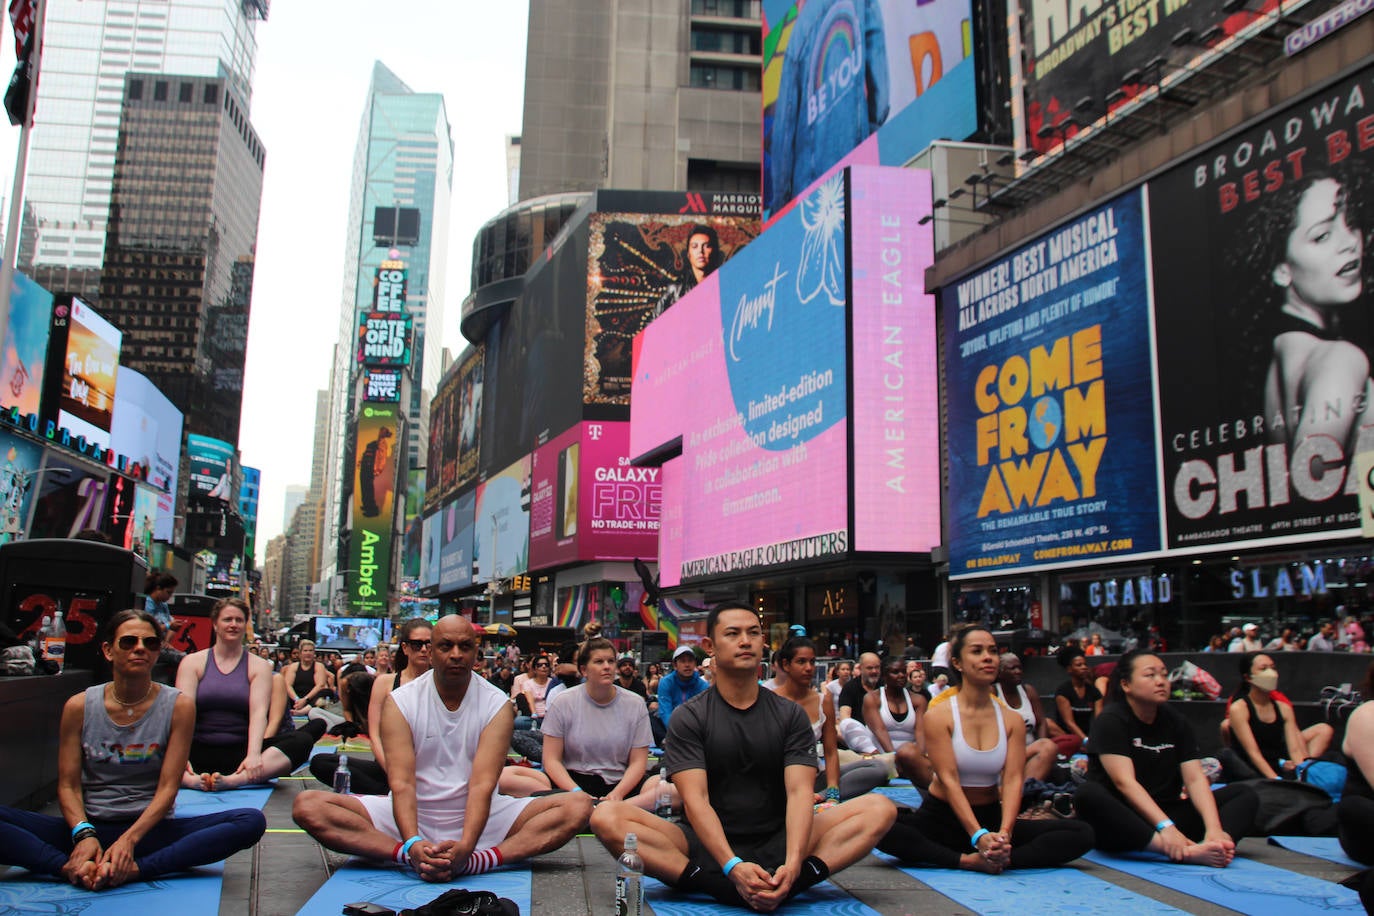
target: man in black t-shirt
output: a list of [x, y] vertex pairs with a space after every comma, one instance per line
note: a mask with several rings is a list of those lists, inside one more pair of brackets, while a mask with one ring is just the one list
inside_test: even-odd
[[760, 688], [756, 673], [764, 652], [764, 631], [756, 612], [744, 606], [726, 603], [710, 612], [703, 647], [715, 658], [716, 686], [682, 704], [672, 717], [665, 765], [682, 798], [685, 822], [673, 825], [627, 802], [603, 803], [595, 809], [590, 825], [598, 838], [616, 857], [623, 851], [625, 833], [635, 832], [646, 873], [684, 892], [705, 892], [724, 904], [768, 911], [867, 854], [895, 821], [896, 807], [885, 797], [869, 794], [813, 815], [816, 741], [801, 706]]
[[616, 685], [636, 694], [642, 698], [647, 699], [647, 690], [645, 682], [638, 676], [635, 663], [634, 656], [626, 654], [620, 657], [617, 664], [617, 674]]
[[880, 688], [882, 673], [882, 661], [876, 653], [866, 652], [860, 655], [857, 665], [857, 673], [841, 691], [836, 706], [836, 724], [839, 735], [850, 749], [861, 754], [881, 753], [881, 749], [864, 721], [863, 711], [865, 695]]

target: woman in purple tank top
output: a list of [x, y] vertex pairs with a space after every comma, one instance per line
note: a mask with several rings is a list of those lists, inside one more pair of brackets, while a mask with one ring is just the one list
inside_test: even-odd
[[309, 732], [289, 732], [268, 738], [265, 734], [273, 686], [272, 664], [246, 651], [244, 643], [249, 611], [242, 599], [232, 598], [220, 601], [211, 612], [215, 641], [211, 648], [188, 655], [178, 667], [177, 687], [195, 702], [196, 720], [183, 787], [210, 790], [259, 783], [291, 772], [307, 760], [316, 736]]

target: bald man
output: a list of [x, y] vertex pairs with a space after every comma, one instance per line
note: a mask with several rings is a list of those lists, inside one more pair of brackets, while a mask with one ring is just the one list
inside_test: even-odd
[[865, 652], [858, 658], [857, 675], [841, 690], [838, 703], [837, 726], [839, 734], [851, 750], [861, 754], [881, 753], [881, 749], [872, 733], [863, 722], [863, 700], [867, 694], [878, 689], [881, 682], [882, 660], [876, 653]]
[[379, 861], [393, 861], [411, 868], [425, 881], [446, 882], [460, 876], [476, 874], [561, 847], [588, 823], [593, 803], [583, 792], [517, 799], [498, 794], [497, 787], [515, 722], [509, 697], [473, 672], [481, 640], [469, 621], [457, 615], [441, 618], [431, 632], [431, 671], [394, 690], [384, 701], [379, 729], [392, 794], [384, 796], [356, 796], [309, 790], [297, 796], [292, 810], [295, 821], [326, 848]]

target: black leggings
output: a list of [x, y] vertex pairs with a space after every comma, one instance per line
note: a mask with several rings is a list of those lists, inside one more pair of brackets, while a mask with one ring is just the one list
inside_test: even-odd
[[[1144, 850], [1155, 835], [1154, 826], [1108, 788], [1096, 782], [1087, 782], [1078, 787], [1074, 797], [1074, 805], [1079, 817], [1093, 826], [1096, 832], [1097, 848], [1107, 852], [1124, 852]], [[1259, 798], [1252, 788], [1242, 785], [1229, 785], [1212, 792], [1223, 830], [1237, 842], [1249, 833], [1259, 808]], [[1166, 815], [1191, 840], [1200, 841], [1206, 832], [1201, 816], [1189, 799], [1177, 799], [1161, 802], [1155, 799]]]
[[[219, 773], [225, 775], [234, 773], [247, 755], [247, 742], [222, 745], [218, 744], [206, 744], [193, 739], [190, 751], [190, 763], [195, 773]], [[289, 772], [298, 769], [309, 757], [315, 743], [323, 735], [324, 723], [313, 719], [305, 726], [294, 731], [282, 732], [263, 740], [262, 749], [276, 748], [288, 758], [291, 764]]]
[[[350, 793], [357, 795], [387, 795], [390, 790], [385, 770], [372, 759], [350, 756], [349, 762], [350, 780]], [[310, 759], [310, 772], [318, 780], [332, 789], [339, 762], [339, 754], [318, 754]]]
[[1339, 837], [1342, 848], [1349, 857], [1365, 865], [1374, 865], [1374, 799], [1360, 796], [1347, 795], [1338, 803], [1336, 810], [1339, 823]]
[[[974, 852], [969, 834], [947, 802], [926, 793], [920, 809], [899, 808], [895, 824], [878, 844], [878, 848], [907, 862], [929, 864], [950, 869], [959, 868], [961, 854]], [[1087, 824], [1071, 819], [1016, 820], [1012, 831], [1010, 868], [1039, 868], [1059, 866], [1088, 852], [1093, 847], [1093, 830]], [[974, 816], [980, 825], [994, 831], [1001, 830], [1001, 804], [973, 806]]]

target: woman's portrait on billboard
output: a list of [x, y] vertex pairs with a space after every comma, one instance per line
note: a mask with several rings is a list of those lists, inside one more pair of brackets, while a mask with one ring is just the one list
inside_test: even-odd
[[652, 317], [659, 315], [716, 270], [725, 260], [717, 232], [713, 227], [702, 224], [694, 224], [691, 228], [681, 256], [681, 266], [674, 281], [666, 288], [656, 303]]

